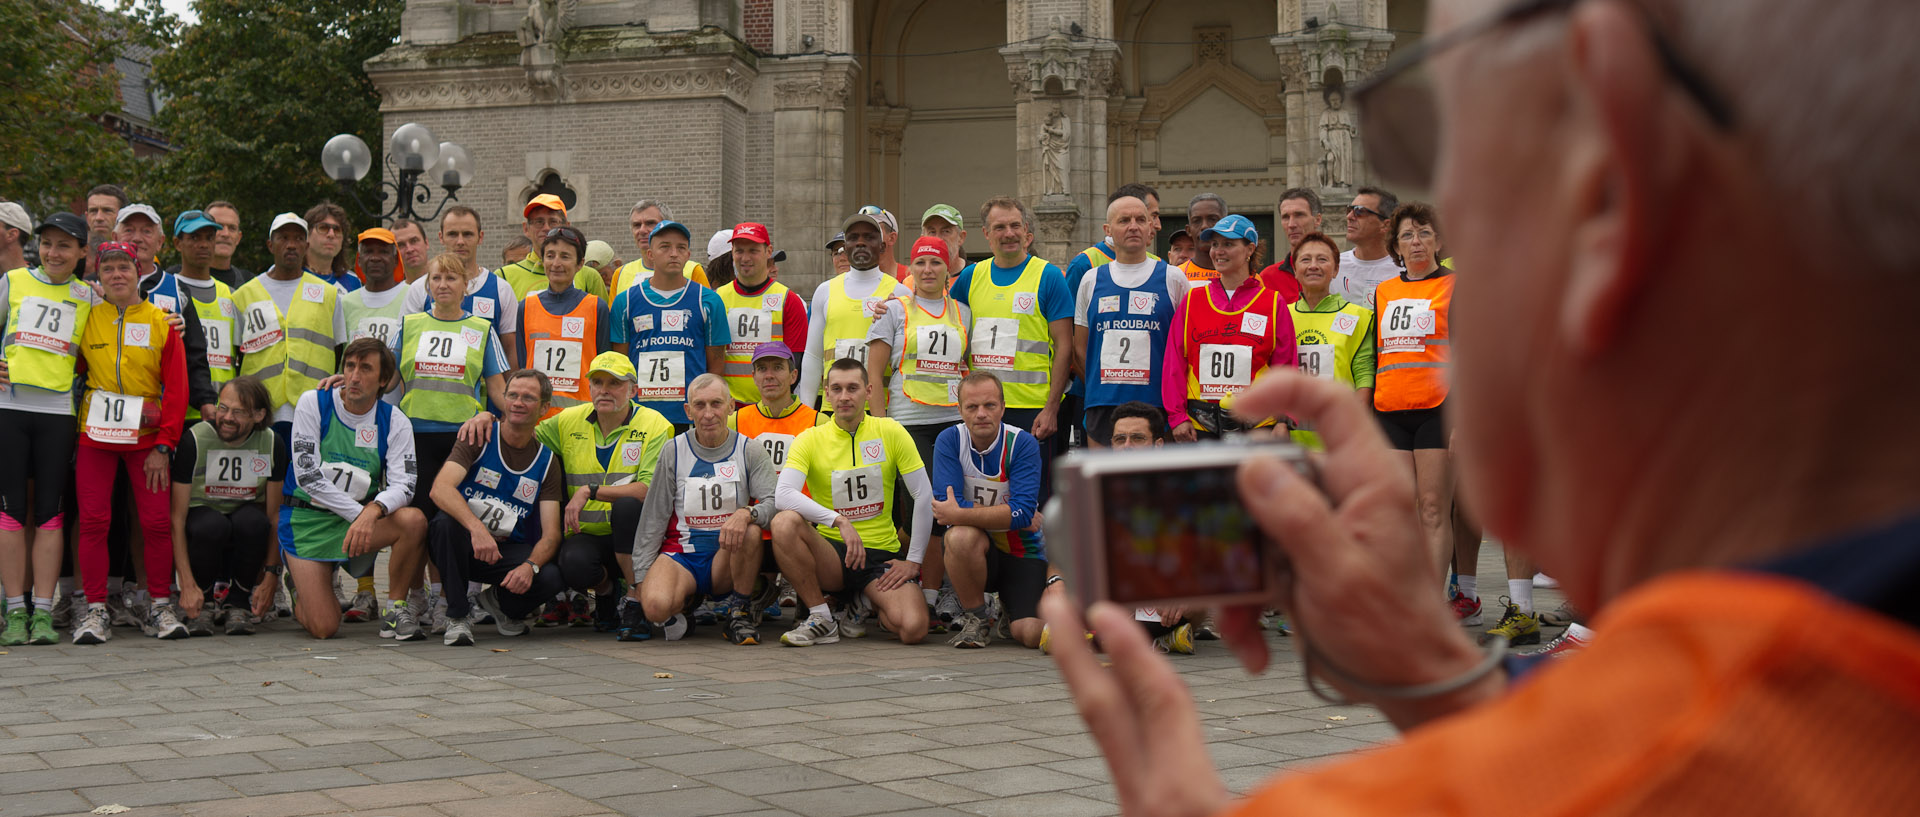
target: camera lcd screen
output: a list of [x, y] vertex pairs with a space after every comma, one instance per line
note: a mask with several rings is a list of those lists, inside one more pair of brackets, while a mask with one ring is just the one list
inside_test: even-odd
[[1263, 589], [1267, 538], [1241, 504], [1233, 466], [1215, 468], [1103, 474], [1099, 481], [1103, 502], [1108, 581], [1111, 600], [1126, 606], [1158, 601], [1249, 593]]

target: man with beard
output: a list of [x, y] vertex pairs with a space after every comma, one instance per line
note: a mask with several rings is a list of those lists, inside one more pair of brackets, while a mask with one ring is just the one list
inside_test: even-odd
[[801, 376], [794, 396], [803, 404], [813, 405], [821, 390], [822, 372], [835, 361], [846, 357], [865, 365], [867, 354], [867, 335], [888, 300], [911, 296], [911, 290], [892, 276], [892, 269], [882, 269], [885, 226], [877, 217], [863, 212], [850, 217], [843, 226], [845, 248], [851, 269], [819, 285], [812, 298], [807, 348], [801, 363]]
[[172, 462], [171, 518], [176, 569], [181, 590], [181, 607], [190, 635], [212, 635], [216, 614], [215, 585], [228, 584], [226, 627], [227, 635], [253, 635], [260, 620], [251, 613], [252, 594], [259, 583], [275, 528], [289, 458], [288, 447], [265, 425], [271, 408], [266, 390], [255, 377], [239, 377], [224, 384], [212, 415], [183, 434]]

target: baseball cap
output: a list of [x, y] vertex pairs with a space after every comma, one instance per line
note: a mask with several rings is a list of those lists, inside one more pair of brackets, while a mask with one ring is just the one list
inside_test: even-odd
[[0, 202], [0, 223], [18, 229], [24, 233], [32, 233], [34, 230], [31, 218], [23, 206], [15, 202]]
[[834, 249], [836, 245], [843, 245], [846, 241], [845, 232], [838, 233], [825, 245], [825, 249], [830, 251]]
[[787, 258], [787, 253], [783, 250], [776, 250], [770, 255], [770, 260], [775, 263], [784, 262]]
[[869, 215], [877, 219], [877, 223], [883, 226], [890, 232], [898, 232], [897, 220], [891, 212], [877, 205], [866, 205], [859, 210], [860, 214]]
[[617, 352], [610, 351], [601, 353], [592, 360], [588, 373], [602, 372], [630, 382], [637, 382], [636, 370], [627, 356]]
[[308, 224], [304, 219], [293, 213], [287, 212], [275, 216], [270, 225], [269, 234], [276, 232], [283, 226], [292, 225], [298, 226], [304, 233], [308, 231]]
[[361, 243], [371, 240], [397, 245], [397, 238], [389, 229], [376, 227], [361, 231], [356, 240]]
[[88, 239], [88, 230], [83, 218], [70, 212], [64, 211], [58, 211], [49, 215], [33, 232], [37, 235], [51, 229], [66, 233], [83, 242]]
[[791, 350], [786, 344], [778, 342], [763, 342], [755, 347], [749, 362], [753, 362], [766, 357], [776, 357], [792, 361], [794, 358]]
[[847, 218], [842, 227], [842, 236], [856, 224], [869, 224], [884, 234], [887, 228], [885, 222], [881, 221], [877, 215], [862, 211]]
[[729, 242], [736, 241], [747, 241], [767, 245], [771, 244], [770, 236], [767, 228], [763, 224], [751, 222], [744, 222], [737, 225], [733, 230]]
[[613, 249], [607, 241], [597, 240], [588, 241], [584, 255], [584, 263], [598, 267], [605, 265], [613, 260]]
[[959, 211], [950, 205], [944, 204], [937, 204], [924, 211], [921, 221], [922, 224], [931, 219], [938, 218], [958, 228], [964, 228], [964, 221]]
[[942, 238], [935, 236], [923, 236], [916, 240], [909, 255], [909, 262], [924, 255], [936, 257], [944, 261], [949, 258], [949, 246]]
[[560, 198], [553, 194], [541, 194], [533, 197], [523, 209], [523, 218], [529, 218], [532, 211], [537, 207], [541, 207], [558, 211], [564, 216], [566, 215], [566, 207]]
[[711, 236], [707, 244], [707, 256], [710, 262], [722, 255], [731, 252], [731, 241], [733, 233], [733, 229], [725, 229], [717, 232]]
[[118, 211], [115, 222], [116, 226], [125, 223], [131, 216], [142, 216], [147, 218], [156, 225], [164, 224], [157, 212], [150, 206], [142, 203], [128, 204]]
[[96, 269], [108, 254], [119, 254], [126, 255], [129, 259], [138, 260], [138, 250], [133, 244], [125, 242], [111, 241], [102, 243], [95, 249], [94, 260], [94, 265]]
[[1211, 241], [1217, 238], [1235, 239], [1256, 242], [1260, 239], [1257, 230], [1249, 219], [1240, 215], [1229, 215], [1210, 228], [1202, 231], [1201, 238]]
[[206, 215], [202, 210], [195, 209], [184, 211], [176, 216], [173, 231], [175, 237], [187, 234], [191, 234], [207, 228], [219, 229], [219, 224]]

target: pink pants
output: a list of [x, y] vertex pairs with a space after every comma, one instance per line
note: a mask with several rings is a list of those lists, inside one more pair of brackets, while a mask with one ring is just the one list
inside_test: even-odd
[[173, 548], [170, 518], [170, 474], [157, 492], [147, 489], [144, 464], [153, 447], [149, 446], [112, 451], [83, 444], [76, 446], [76, 495], [79, 509], [78, 554], [83, 587], [89, 603], [104, 603], [108, 597], [107, 583], [109, 564], [107, 536], [111, 517], [116, 465], [124, 467], [130, 483], [139, 526], [144, 534], [144, 550], [149, 592], [154, 598], [170, 597], [173, 572]]

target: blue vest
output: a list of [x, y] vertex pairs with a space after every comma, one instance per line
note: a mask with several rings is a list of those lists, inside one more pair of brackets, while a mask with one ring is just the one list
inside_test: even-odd
[[525, 469], [517, 471], [508, 467], [500, 450], [500, 424], [495, 422], [491, 437], [460, 486], [460, 494], [467, 500], [469, 508], [501, 541], [525, 543], [538, 541], [542, 532], [538, 508], [540, 489], [554, 458], [551, 450], [542, 445], [534, 461]]
[[146, 300], [158, 307], [174, 313], [181, 313], [188, 299], [182, 295], [176, 275], [162, 270], [159, 274], [159, 282], [146, 294]]
[[[361, 502], [369, 501], [384, 485], [384, 472], [392, 415], [398, 409], [384, 401], [376, 401], [374, 411], [376, 432], [375, 456], [368, 470], [376, 487], [364, 498], [355, 497]], [[329, 454], [339, 454], [346, 451], [346, 445], [337, 441], [329, 443], [329, 431], [334, 427], [335, 410], [334, 389], [320, 389], [315, 392], [320, 416], [319, 435], [322, 451], [305, 453], [315, 453], [322, 464], [330, 461]], [[294, 451], [288, 462], [288, 469], [283, 480], [283, 498], [305, 500], [305, 494], [299, 488], [295, 467], [302, 452]]]
[[[1088, 407], [1113, 406], [1136, 400], [1159, 406], [1163, 360], [1177, 304], [1170, 301], [1165, 285], [1167, 265], [1160, 260], [1140, 288], [1126, 288], [1115, 283], [1110, 266], [1105, 264], [1088, 273], [1095, 277], [1091, 301], [1088, 306], [1087, 393], [1085, 403]], [[1117, 378], [1122, 382], [1107, 382], [1123, 371], [1135, 373]]]
[[675, 437], [676, 484], [680, 495], [670, 499], [674, 502], [674, 516], [663, 542], [662, 553], [683, 553], [716, 552], [719, 548], [720, 525], [736, 510], [750, 505], [744, 448], [749, 442], [743, 435], [733, 434], [731, 448], [725, 458], [717, 461], [708, 461], [698, 456], [690, 442], [692, 431]]
[[637, 285], [627, 293], [625, 316], [629, 339], [629, 355], [635, 366], [638, 386], [636, 401], [661, 413], [668, 421], [677, 425], [687, 425], [689, 421], [685, 413], [686, 387], [693, 379], [707, 371], [708, 325], [702, 306], [707, 288], [690, 281], [671, 304], [655, 305], [647, 295], [652, 287]]
[[[463, 309], [468, 313], [486, 320], [495, 333], [499, 334], [498, 324], [501, 310], [514, 305], [500, 303], [497, 297], [499, 280], [494, 273], [488, 271], [481, 274], [485, 280], [477, 292], [465, 295], [462, 302]], [[476, 308], [477, 299], [492, 303], [483, 309]], [[430, 296], [426, 307], [430, 311], [432, 307]]]

